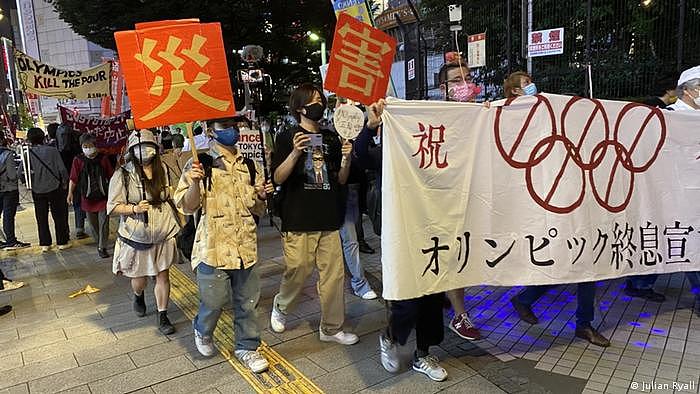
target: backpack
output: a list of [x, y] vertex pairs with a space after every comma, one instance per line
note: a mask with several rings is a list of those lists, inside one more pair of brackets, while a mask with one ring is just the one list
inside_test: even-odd
[[102, 157], [103, 156], [99, 155], [94, 159], [90, 159], [86, 157], [80, 157], [84, 164], [83, 169], [80, 174], [79, 182], [81, 194], [84, 197], [89, 200], [102, 200], [107, 198], [108, 194], [109, 184], [101, 165]]

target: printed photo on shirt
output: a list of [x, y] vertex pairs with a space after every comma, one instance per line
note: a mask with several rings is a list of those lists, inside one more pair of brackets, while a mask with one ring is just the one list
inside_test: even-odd
[[323, 146], [315, 146], [309, 148], [307, 151], [307, 157], [305, 165], [306, 182], [304, 188], [308, 190], [330, 190], [330, 181], [328, 175], [327, 165], [326, 165]]

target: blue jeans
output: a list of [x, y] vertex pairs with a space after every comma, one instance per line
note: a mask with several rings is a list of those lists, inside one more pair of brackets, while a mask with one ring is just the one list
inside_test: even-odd
[[636, 290], [645, 290], [652, 289], [659, 275], [657, 274], [653, 274], [649, 275], [641, 275], [628, 277], [626, 282], [628, 288]]
[[[578, 283], [577, 290], [577, 308], [576, 312], [577, 322], [577, 327], [585, 327], [590, 325], [594, 318], [594, 303], [596, 286], [594, 282], [586, 282], [584, 283]], [[543, 285], [541, 286], [528, 286], [517, 296], [517, 300], [524, 305], [530, 306], [551, 288], [555, 287], [555, 285]]]
[[352, 276], [351, 283], [352, 288], [355, 294], [361, 296], [367, 292], [372, 290], [364, 274], [364, 270], [361, 263], [360, 258], [358, 239], [355, 225], [359, 219], [359, 185], [355, 184], [348, 185], [348, 191], [345, 220], [340, 232], [345, 263]]
[[75, 196], [73, 206], [74, 211], [76, 232], [84, 232], [85, 228], [86, 213], [82, 210], [81, 205], [81, 198], [78, 194], [77, 199]]
[[230, 299], [233, 306], [233, 317], [235, 337], [235, 350], [256, 350], [260, 345], [260, 329], [258, 323], [256, 310], [260, 295], [260, 288], [259, 279], [254, 267], [238, 270], [220, 270], [200, 262], [197, 268], [197, 280], [200, 297], [200, 305], [199, 310], [193, 321], [193, 327], [201, 334], [205, 336], [212, 336], [223, 308], [224, 308]]

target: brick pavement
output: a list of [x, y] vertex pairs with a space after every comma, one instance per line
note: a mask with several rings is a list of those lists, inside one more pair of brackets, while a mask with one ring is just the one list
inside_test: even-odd
[[[268, 330], [270, 306], [284, 268], [279, 238], [269, 226], [261, 230], [260, 265], [262, 293], [258, 318], [265, 329], [262, 339], [325, 392], [486, 393], [550, 392], [555, 393], [626, 393], [633, 382], [657, 383], [655, 392], [672, 393], [661, 385], [675, 381], [695, 382], [694, 389], [682, 392], [697, 392], [700, 369], [700, 319], [691, 311], [693, 299], [685, 287], [683, 275], [663, 276], [656, 285], [669, 299], [661, 305], [626, 298], [621, 290], [621, 280], [599, 283], [597, 321], [605, 335], [612, 337], [613, 346], [603, 351], [573, 337], [572, 319], [576, 304], [573, 286], [561, 286], [551, 291], [534, 307], [543, 316], [541, 325], [531, 327], [519, 321], [507, 301], [518, 289], [479, 286], [467, 289], [466, 304], [476, 324], [481, 327], [485, 339], [469, 343], [460, 339], [447, 329], [445, 342], [435, 351], [451, 376], [446, 382], [436, 383], [408, 369], [414, 339], [400, 352], [404, 366], [398, 374], [385, 373], [379, 362], [378, 333], [386, 325], [386, 312], [381, 301], [364, 301], [352, 295], [348, 285], [346, 289], [347, 327], [362, 336], [359, 344], [349, 347], [322, 343], [317, 340], [320, 312], [313, 277], [308, 283], [283, 335]], [[221, 355], [205, 360], [194, 349], [192, 328], [184, 313], [171, 304], [171, 318], [179, 331], [168, 338], [156, 332], [153, 293], [146, 293], [150, 315], [138, 319], [132, 312], [127, 279], [112, 276], [111, 261], [99, 259], [90, 243], [60, 253], [38, 254], [35, 250], [1, 258], [0, 267], [10, 276], [28, 284], [22, 289], [0, 294], [0, 304], [12, 303], [14, 311], [0, 319], [0, 393], [74, 392], [79, 393], [116, 392], [162, 393], [184, 392], [237, 393], [253, 392], [251, 387]], [[30, 204], [19, 216], [18, 232], [24, 240], [37, 242]], [[363, 256], [370, 280], [378, 290], [381, 285], [379, 254]], [[102, 291], [69, 300], [67, 294], [90, 283]], [[191, 277], [186, 265], [175, 267]], [[378, 246], [377, 237], [368, 237], [369, 243]]]

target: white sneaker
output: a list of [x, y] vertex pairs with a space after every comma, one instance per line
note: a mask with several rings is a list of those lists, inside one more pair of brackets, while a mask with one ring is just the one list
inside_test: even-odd
[[281, 333], [285, 331], [286, 316], [277, 308], [277, 302], [276, 304], [277, 295], [273, 299], [273, 308], [271, 312], [270, 325], [273, 331], [277, 333]]
[[216, 350], [215, 349], [212, 338], [211, 336], [205, 336], [195, 329], [194, 328], [195, 340], [195, 344], [200, 354], [206, 357], [210, 357], [214, 355]]
[[41, 246], [41, 252], [44, 253], [48, 253], [50, 251], [51, 247], [49, 246]]
[[400, 362], [398, 356], [398, 346], [383, 334], [380, 334], [379, 341], [380, 342], [381, 360], [382, 365], [388, 372], [393, 373], [398, 372], [400, 366]]
[[65, 250], [72, 248], [70, 244], [65, 244], [63, 245], [58, 245], [58, 250], [62, 251]]
[[362, 299], [365, 300], [372, 300], [377, 298], [378, 297], [376, 293], [372, 290], [370, 290], [368, 291], [362, 295], [361, 296]]
[[256, 351], [246, 350], [236, 350], [235, 355], [239, 361], [248, 367], [252, 371], [255, 373], [259, 373], [263, 372], [267, 370], [269, 366], [268, 362], [260, 353]]
[[342, 345], [351, 345], [355, 344], [359, 341], [359, 337], [352, 333], [346, 333], [342, 331], [339, 332], [334, 335], [325, 335], [321, 329], [319, 331], [319, 337], [321, 341], [326, 342], [334, 342], [338, 343]]
[[429, 355], [413, 361], [413, 369], [418, 372], [422, 373], [428, 376], [431, 380], [439, 382], [446, 380], [448, 376], [447, 372], [444, 368], [439, 365], [438, 360], [435, 356]]

